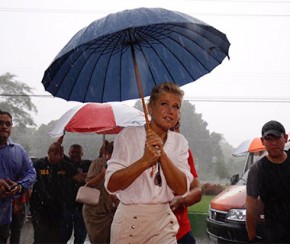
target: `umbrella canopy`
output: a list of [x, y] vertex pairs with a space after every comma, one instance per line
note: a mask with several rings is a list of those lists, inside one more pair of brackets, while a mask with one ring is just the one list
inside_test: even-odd
[[234, 150], [233, 156], [240, 157], [238, 156], [243, 156], [250, 152], [251, 153], [259, 153], [266, 150], [264, 145], [263, 145], [261, 140], [260, 137], [257, 137], [253, 139], [248, 139], [244, 141], [239, 145], [235, 151]]
[[223, 61], [228, 54], [230, 44], [226, 35], [209, 25], [188, 15], [182, 13], [159, 8], [140, 8], [114, 13], [95, 21], [78, 32], [59, 53], [45, 72], [42, 80], [45, 90], [56, 96], [67, 100], [85, 102], [99, 102], [120, 101], [141, 98], [144, 111], [147, 116], [144, 96], [148, 96], [154, 86], [165, 81], [171, 81], [181, 86], [193, 81], [210, 72]]
[[52, 137], [58, 138], [64, 135], [65, 131], [69, 132], [86, 133], [109, 134], [115, 134], [119, 133], [122, 128], [131, 126], [135, 126], [144, 125], [145, 123], [144, 113], [139, 110], [125, 104], [123, 104], [116, 102], [111, 103], [89, 103], [83, 104], [76, 106], [69, 110], [57, 120], [48, 134]]

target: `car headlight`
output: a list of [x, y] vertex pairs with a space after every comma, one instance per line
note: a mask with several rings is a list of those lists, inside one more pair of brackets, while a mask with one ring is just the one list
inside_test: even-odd
[[231, 209], [228, 213], [226, 219], [232, 221], [246, 221], [246, 209]]

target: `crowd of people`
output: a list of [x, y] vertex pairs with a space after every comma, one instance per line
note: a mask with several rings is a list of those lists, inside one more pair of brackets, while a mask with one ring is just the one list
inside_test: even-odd
[[[66, 156], [61, 142], [54, 142], [49, 147], [46, 156], [32, 162], [24, 148], [10, 139], [13, 121], [11, 114], [0, 109], [0, 243], [19, 243], [25, 208], [25, 204], [29, 201], [30, 211], [34, 233], [34, 243], [67, 243], [73, 237], [75, 243], [84, 243], [87, 235], [91, 243], [196, 243], [191, 227], [187, 208], [201, 200], [202, 194], [192, 154], [187, 141], [179, 131], [181, 121], [180, 110], [184, 93], [175, 83], [165, 82], [153, 88], [148, 104], [148, 111], [150, 115], [150, 122], [144, 126], [129, 127], [122, 130], [111, 143], [105, 139], [99, 151], [99, 157], [92, 161], [83, 159], [84, 152], [82, 146], [78, 144], [71, 145]], [[269, 230], [267, 240], [272, 242], [290, 240], [288, 231], [290, 199], [286, 193], [290, 190], [289, 178], [289, 156], [284, 150], [284, 145], [288, 138], [283, 126], [278, 121], [269, 121], [262, 129], [262, 141], [269, 154], [251, 167], [247, 189], [247, 225], [250, 241], [257, 242], [256, 229], [256, 207], [257, 197], [261, 198], [265, 206], [266, 225]], [[81, 186], [96, 188], [100, 191], [100, 198], [97, 205], [83, 204], [75, 201], [78, 190]]]
[[[0, 115], [1, 139], [0, 152], [10, 149], [7, 145], [12, 145], [21, 159], [15, 159], [17, 170], [11, 171], [10, 166], [6, 165], [10, 174], [3, 172], [0, 179], [1, 199], [1, 206], [8, 205], [6, 214], [1, 209], [0, 243], [6, 243], [9, 238], [11, 243], [19, 243], [20, 232], [23, 222], [25, 203], [29, 201], [30, 211], [34, 234], [34, 243], [67, 243], [73, 237], [75, 243], [84, 243], [87, 235], [91, 243], [113, 243], [125, 241], [134, 241], [147, 243], [159, 241], [169, 243], [183, 243], [195, 241], [191, 232], [190, 223], [187, 214], [187, 207], [201, 200], [201, 192], [191, 153], [186, 140], [181, 134], [173, 132], [179, 128], [175, 125], [180, 121], [180, 107], [182, 102], [183, 92], [179, 87], [172, 83], [165, 83], [151, 91], [152, 95], [148, 107], [151, 117], [150, 125], [133, 128], [125, 128], [116, 138], [114, 142], [105, 141], [100, 149], [98, 158], [92, 161], [83, 159], [83, 147], [78, 144], [71, 145], [66, 156], [61, 142], [55, 142], [50, 145], [45, 156], [32, 163], [26, 151], [19, 145], [12, 142], [9, 138], [12, 127], [12, 117], [10, 113], [1, 111]], [[75, 201], [79, 186], [85, 186], [100, 190], [100, 199], [97, 205], [82, 204]], [[158, 215], [158, 223], [149, 220], [155, 219]], [[1, 168], [4, 163], [4, 158], [1, 162]], [[17, 216], [18, 211], [23, 214]], [[128, 230], [135, 230], [130, 234]], [[144, 235], [144, 229], [148, 229]], [[18, 171], [22, 174], [17, 175]]]

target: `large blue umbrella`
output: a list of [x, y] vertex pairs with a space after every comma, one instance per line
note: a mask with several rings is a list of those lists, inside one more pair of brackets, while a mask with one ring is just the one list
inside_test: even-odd
[[145, 114], [147, 116], [144, 100], [144, 96], [148, 96], [154, 86], [165, 81], [171, 81], [181, 86], [193, 81], [210, 72], [223, 61], [228, 54], [230, 44], [225, 34], [201, 21], [183, 13], [171, 11], [159, 8], [140, 8], [114, 13], [95, 21], [78, 32], [59, 53], [45, 72], [42, 82], [46, 90], [53, 95], [70, 101], [93, 102], [123, 101], [141, 97]]

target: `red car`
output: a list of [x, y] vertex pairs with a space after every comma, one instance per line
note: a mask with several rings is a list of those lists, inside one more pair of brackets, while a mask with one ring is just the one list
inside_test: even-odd
[[[254, 153], [248, 153], [245, 163], [243, 174], [241, 178], [237, 175], [234, 175], [231, 179], [231, 186], [230, 186], [210, 201], [209, 212], [206, 220], [207, 232], [212, 243], [248, 243], [248, 239], [246, 227], [246, 185], [249, 169], [252, 164], [261, 157], [266, 155], [266, 151], [260, 151], [260, 156]], [[264, 225], [263, 204], [259, 200], [259, 208], [257, 230], [257, 234], [263, 238], [264, 234], [264, 230], [263, 225]], [[289, 150], [290, 144], [289, 141], [285, 146], [285, 150]]]

